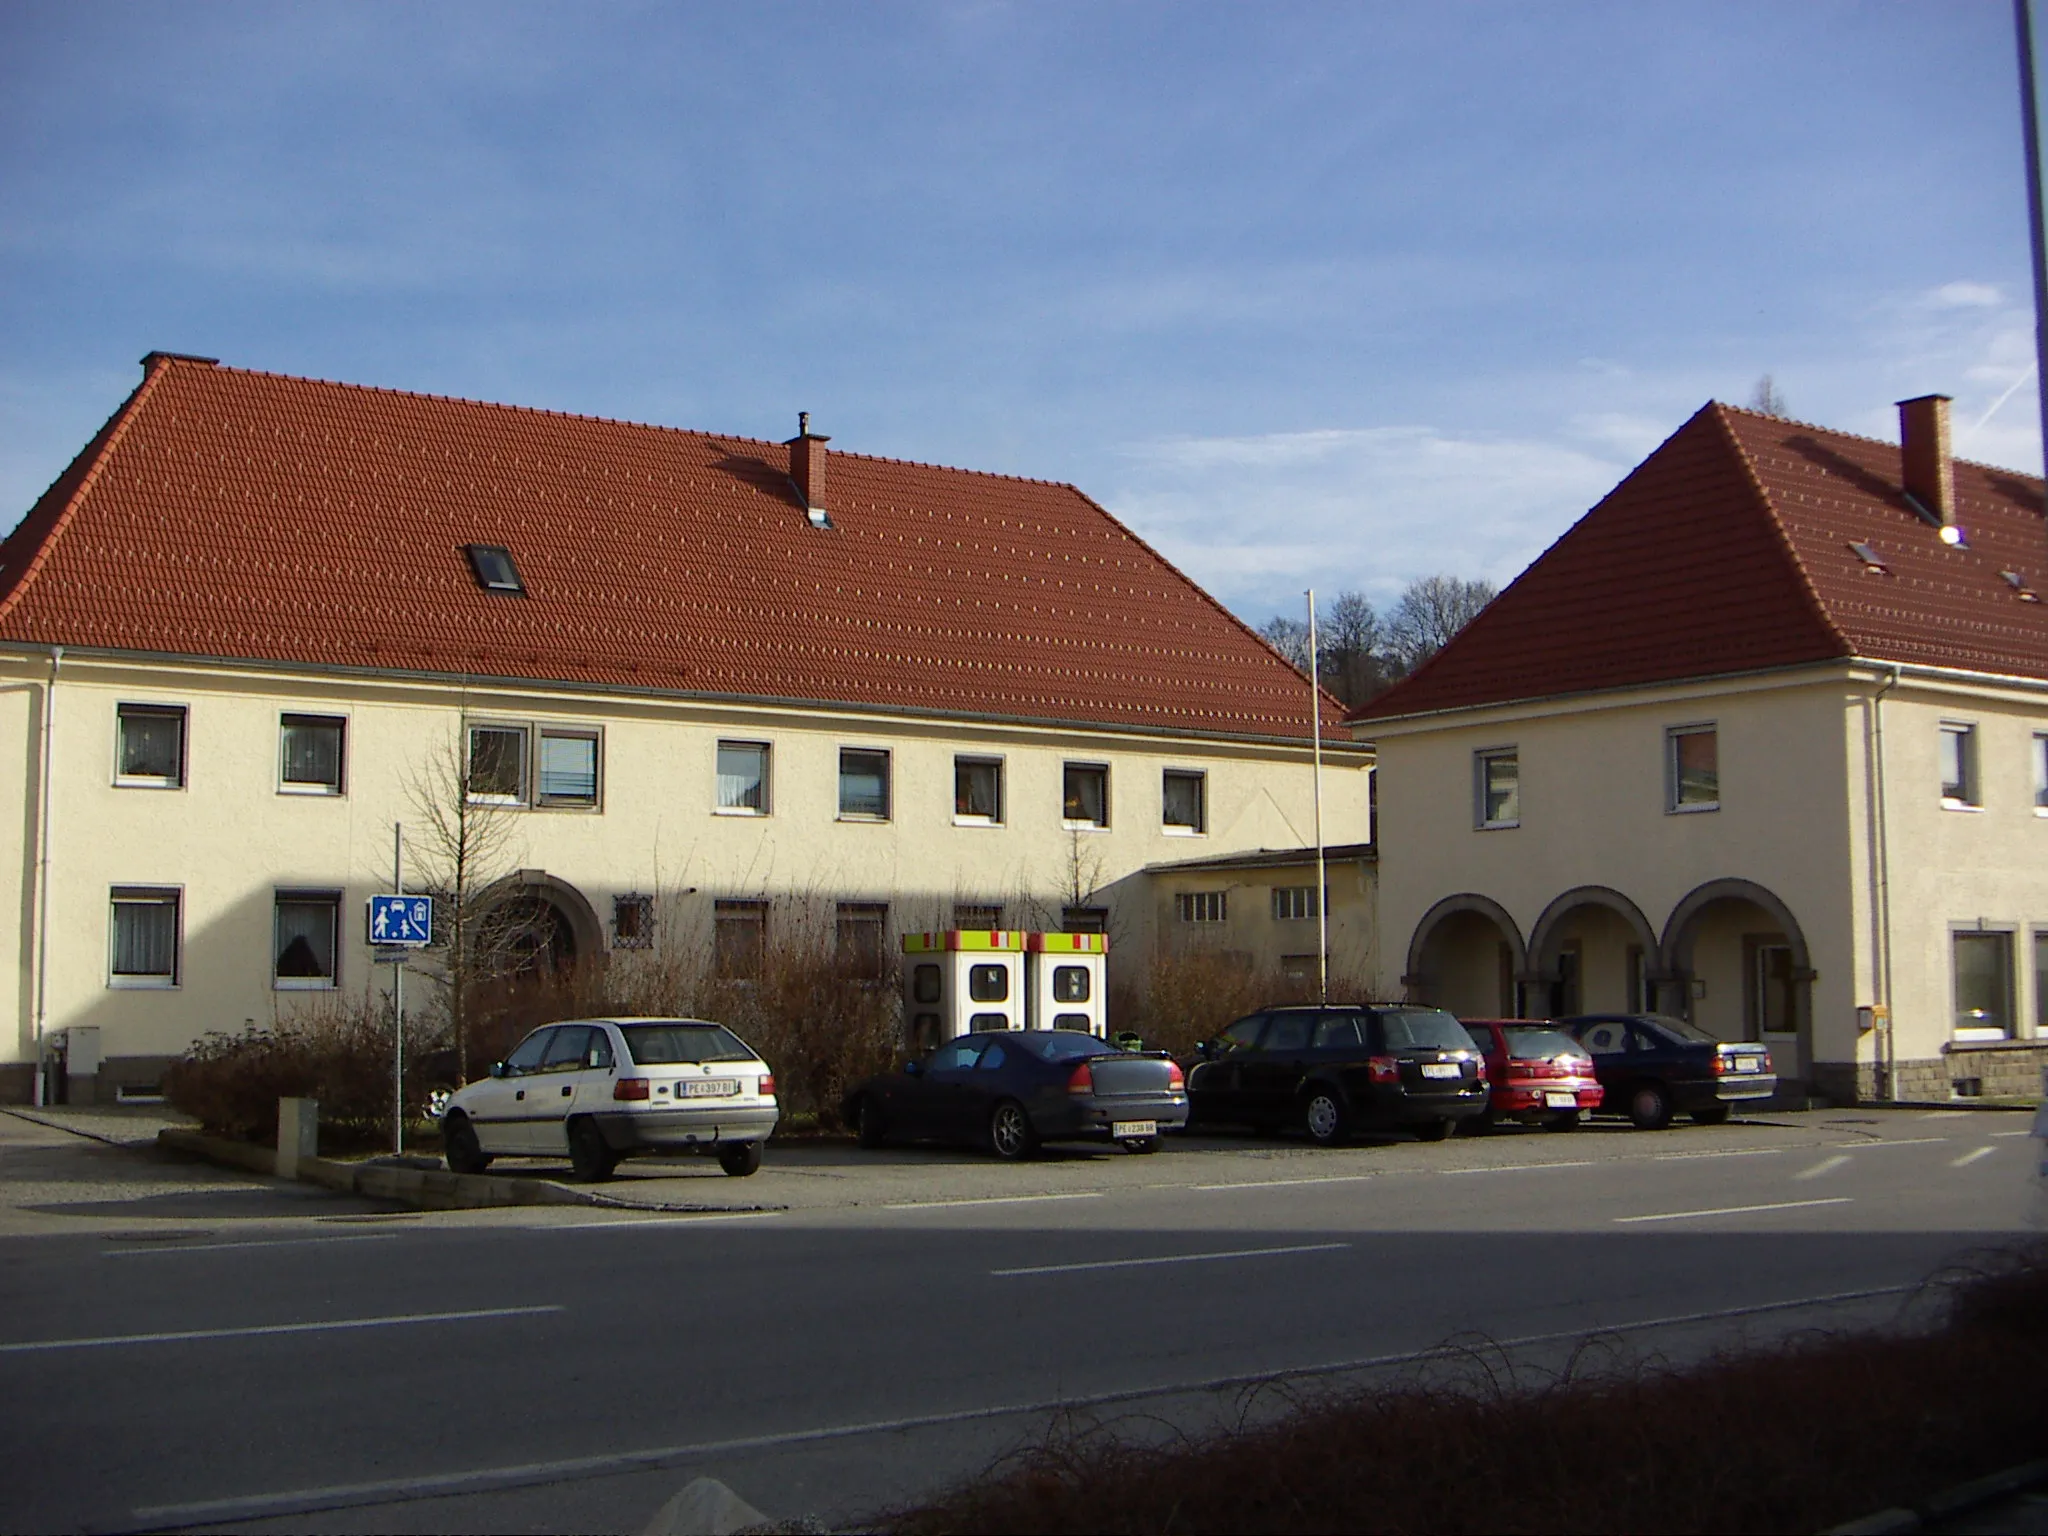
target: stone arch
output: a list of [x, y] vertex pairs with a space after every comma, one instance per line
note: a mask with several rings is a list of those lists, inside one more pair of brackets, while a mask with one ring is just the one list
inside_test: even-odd
[[603, 925], [590, 901], [572, 884], [538, 869], [522, 869], [500, 879], [487, 889], [481, 910], [492, 917], [528, 925], [523, 933], [515, 933], [512, 943], [544, 958], [550, 969], [602, 963], [606, 957]]
[[[1432, 954], [1433, 943], [1463, 919], [1481, 920], [1491, 925], [1508, 951], [1507, 975], [1510, 987], [1526, 967], [1526, 946], [1518, 923], [1501, 903], [1478, 893], [1467, 892], [1447, 896], [1433, 905], [1417, 924], [1408, 947], [1406, 968], [1400, 982], [1405, 996], [1413, 1000], [1431, 1002], [1441, 999], [1446, 978], [1438, 974]], [[1502, 1005], [1514, 1012], [1511, 1002]]]
[[[1665, 981], [1658, 935], [1637, 903], [1612, 887], [1584, 884], [1561, 893], [1547, 905], [1532, 927], [1527, 967], [1520, 977], [1526, 1013], [1536, 1016], [1582, 1011], [1587, 1005], [1584, 991], [1587, 984], [1584, 977], [1568, 980], [1564, 963], [1565, 934], [1573, 916], [1590, 907], [1612, 915], [1626, 928], [1642, 958], [1645, 971], [1644, 1004], [1651, 1003]], [[1612, 987], [1615, 973], [1609, 970], [1606, 983]], [[1633, 982], [1623, 981], [1633, 994]]]
[[[1694, 1002], [1707, 978], [1698, 975], [1695, 950], [1703, 918], [1720, 902], [1742, 903], [1762, 913], [1789, 949], [1789, 974], [1782, 977], [1793, 1045], [1792, 1052], [1775, 1051], [1782, 1089], [1796, 1092], [1813, 1074], [1812, 985], [1815, 978], [1810, 948], [1800, 923], [1788, 905], [1768, 888], [1742, 878], [1721, 878], [1702, 883], [1679, 901], [1666, 921], [1662, 942], [1663, 963], [1670, 982], [1662, 1010], [1696, 1018]], [[1722, 1012], [1724, 1030], [1735, 1015], [1708, 1003], [1709, 1012]], [[1740, 985], [1763, 987], [1768, 983], [1744, 974]], [[1748, 1011], [1752, 1005], [1744, 999], [1739, 1011]]]
[[1574, 910], [1583, 906], [1601, 906], [1620, 916], [1636, 935], [1646, 955], [1661, 954], [1658, 936], [1639, 907], [1622, 893], [1604, 886], [1586, 885], [1567, 890], [1548, 904], [1532, 928], [1529, 949], [1532, 969], [1546, 970], [1554, 966], [1563, 920]]
[[1710, 904], [1725, 899], [1744, 900], [1762, 909], [1778, 922], [1792, 949], [1795, 968], [1803, 972], [1811, 972], [1810, 954], [1799, 923], [1787, 905], [1766, 887], [1741, 878], [1721, 878], [1699, 885], [1676, 905], [1665, 925], [1661, 948], [1666, 968], [1675, 974], [1691, 970], [1694, 919]]

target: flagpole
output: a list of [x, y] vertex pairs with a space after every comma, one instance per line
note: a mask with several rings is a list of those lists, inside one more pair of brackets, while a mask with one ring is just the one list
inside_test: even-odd
[[1322, 752], [1320, 722], [1319, 650], [1314, 590], [1308, 589], [1307, 598], [1309, 659], [1311, 664], [1311, 712], [1313, 751], [1313, 788], [1316, 854], [1316, 900], [1318, 923], [1318, 1002], [1328, 1003], [1328, 909], [1326, 863], [1322, 810]]

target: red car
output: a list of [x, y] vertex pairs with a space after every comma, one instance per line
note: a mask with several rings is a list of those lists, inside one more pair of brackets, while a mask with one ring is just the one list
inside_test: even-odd
[[1461, 1019], [1484, 1057], [1491, 1089], [1488, 1110], [1467, 1125], [1470, 1130], [1489, 1129], [1505, 1118], [1560, 1131], [1574, 1128], [1602, 1103], [1603, 1090], [1596, 1078], [1593, 1058], [1581, 1044], [1545, 1021]]

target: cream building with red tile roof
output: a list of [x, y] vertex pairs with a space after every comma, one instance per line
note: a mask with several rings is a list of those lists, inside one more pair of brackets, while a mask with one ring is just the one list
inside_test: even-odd
[[[707, 936], [805, 902], [842, 930], [895, 934], [997, 909], [1008, 926], [1108, 921], [1126, 965], [1155, 941], [1143, 869], [1189, 857], [1303, 847], [1313, 833], [1308, 685], [1256, 635], [1074, 487], [836, 452], [807, 428], [779, 444], [273, 375], [152, 353], [140, 385], [0, 549], [0, 872], [0, 992], [16, 1019], [0, 1051], [0, 1090], [18, 1099], [59, 1035], [103, 1061], [97, 1091], [145, 1085], [202, 1033], [266, 1021], [310, 992], [382, 987], [364, 940], [364, 899], [390, 885], [393, 823], [418, 816], [405, 787], [444, 745], [469, 761], [511, 819], [506, 891], [534, 908], [537, 944], [583, 959], [643, 941], [648, 897]], [[1330, 842], [1368, 841], [1370, 751], [1329, 741], [1323, 799]]]
[[1950, 458], [1946, 399], [1902, 402], [1902, 447], [1712, 404], [1700, 411], [1546, 552], [1442, 653], [1360, 713], [1354, 728], [1377, 746], [1382, 804], [1399, 807], [1380, 835], [1380, 917], [1389, 984], [1474, 1015], [1652, 1009], [1686, 1014], [1725, 1038], [1768, 1041], [1784, 1079], [1835, 1099], [2038, 1094], [2048, 1047], [2048, 565], [2041, 480]]

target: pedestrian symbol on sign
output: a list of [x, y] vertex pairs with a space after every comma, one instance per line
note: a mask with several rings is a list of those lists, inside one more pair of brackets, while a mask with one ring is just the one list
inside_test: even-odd
[[431, 943], [433, 902], [431, 897], [415, 895], [373, 895], [369, 905], [369, 937], [372, 944], [417, 947]]

